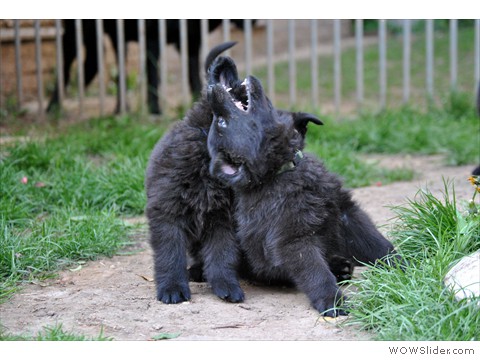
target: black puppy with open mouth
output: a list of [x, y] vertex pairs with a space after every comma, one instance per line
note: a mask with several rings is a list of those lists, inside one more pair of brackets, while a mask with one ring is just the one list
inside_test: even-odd
[[368, 216], [353, 200], [337, 176], [327, 171], [322, 162], [310, 155], [302, 153], [308, 121], [321, 124], [320, 120], [309, 114], [297, 113], [287, 120], [282, 111], [276, 110], [266, 95], [259, 80], [252, 76], [239, 81], [234, 62], [228, 57], [218, 57], [209, 70], [220, 81], [209, 83], [207, 98], [214, 115], [208, 135], [208, 149], [211, 159], [209, 172], [233, 189], [236, 201], [235, 218], [237, 223], [238, 237], [251, 274], [256, 280], [268, 282], [290, 282], [307, 295], [314, 308], [326, 316], [344, 315], [345, 311], [339, 308], [344, 298], [337, 284], [337, 279], [349, 278], [354, 266], [364, 263], [374, 263], [394, 252], [394, 246], [381, 235]]
[[[215, 294], [223, 300], [235, 303], [243, 301], [244, 297], [238, 278], [238, 268], [242, 264], [235, 220], [233, 215], [234, 207], [234, 196], [231, 188], [211, 175], [209, 170], [210, 160], [207, 145], [207, 137], [214, 115], [204, 91], [199, 101], [195, 103], [183, 119], [175, 122], [158, 142], [151, 154], [145, 176], [145, 185], [147, 198], [146, 213], [148, 219], [154, 267], [157, 299], [168, 304], [180, 303], [192, 299], [188, 281], [207, 281]], [[239, 96], [245, 93], [238, 78], [235, 66], [228, 66], [224, 60], [215, 62], [215, 66], [210, 66], [218, 55], [235, 44], [231, 42], [218, 45], [211, 50], [205, 62], [207, 69], [207, 80], [209, 84], [224, 83], [235, 85], [231, 92], [240, 91]], [[300, 125], [299, 132], [303, 132], [311, 115], [278, 110], [278, 116], [286, 123], [293, 123], [293, 118]], [[237, 170], [232, 166], [225, 165], [224, 171], [233, 175]], [[223, 71], [224, 66], [230, 71]]]

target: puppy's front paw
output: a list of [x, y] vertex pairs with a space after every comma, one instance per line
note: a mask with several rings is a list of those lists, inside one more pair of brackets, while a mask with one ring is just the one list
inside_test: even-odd
[[190, 300], [191, 296], [190, 290], [187, 283], [183, 284], [172, 284], [165, 286], [157, 286], [157, 299], [162, 302], [166, 304], [175, 304]]
[[313, 307], [324, 317], [330, 317], [345, 316], [349, 314], [342, 305], [346, 298], [347, 297], [341, 295], [336, 297], [330, 297], [322, 298], [312, 303]]

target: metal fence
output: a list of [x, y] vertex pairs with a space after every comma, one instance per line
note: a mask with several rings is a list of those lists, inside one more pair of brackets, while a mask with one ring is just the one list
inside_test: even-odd
[[[355, 50], [355, 110], [365, 107], [365, 70], [373, 61], [366, 61], [364, 54], [367, 45], [378, 46], [378, 58], [374, 61], [378, 71], [378, 90], [376, 107], [380, 109], [387, 107], [389, 66], [387, 56], [389, 39], [387, 26], [391, 21], [379, 20], [373, 35], [366, 35], [364, 20], [265, 20], [261, 21], [243, 20], [242, 31], [235, 32], [235, 39], [242, 43], [235, 59], [245, 74], [255, 74], [259, 68], [265, 69], [265, 86], [272, 101], [286, 102], [285, 106], [294, 107], [305, 104], [304, 96], [298, 97], [298, 66], [308, 66], [310, 73], [308, 106], [315, 109], [320, 107], [325, 94], [319, 82], [320, 74], [325, 71], [318, 56], [327, 53], [333, 57], [332, 81], [333, 85], [331, 112], [342, 113], [345, 100], [342, 89], [342, 53], [347, 46]], [[2, 26], [0, 40], [0, 67], [6, 67], [9, 62], [14, 62], [14, 73], [1, 71], [0, 91], [1, 109], [8, 106], [8, 99], [19, 108], [28, 108], [39, 117], [44, 117], [47, 100], [51, 95], [47, 96], [42, 51], [42, 29], [40, 20], [33, 21], [36, 89], [34, 100], [26, 98], [23, 65], [27, 59], [21, 55], [23, 44], [19, 20], [12, 20], [10, 40], [14, 49], [13, 58], [1, 53], [6, 41], [7, 27]], [[167, 55], [168, 37], [166, 20], [157, 20], [159, 56], [158, 62], [159, 86], [159, 101], [166, 110], [171, 104], [166, 100], [170, 93], [183, 105], [188, 106], [191, 101], [189, 85], [188, 20], [179, 20], [179, 63], [172, 64]], [[146, 20], [137, 20], [138, 64], [136, 83], [133, 90], [127, 90], [127, 68], [124, 20], [116, 20], [118, 59], [118, 87], [119, 111], [124, 114], [127, 110], [128, 91], [134, 91], [139, 111], [145, 112], [148, 95], [148, 84], [146, 64], [147, 55]], [[472, 25], [474, 29], [472, 68], [458, 68], [458, 20], [450, 20], [448, 24], [449, 50], [444, 56], [450, 65], [448, 73], [450, 88], [454, 90], [458, 88], [458, 75], [460, 71], [471, 75], [471, 92], [475, 91], [480, 80], [480, 20], [475, 20]], [[64, 89], [65, 79], [61, 70], [64, 65], [62, 44], [63, 24], [62, 20], [54, 20], [55, 64], [59, 103], [63, 106], [67, 98], [75, 103], [76, 116], [86, 116], [86, 104], [85, 74], [83, 66], [76, 66], [75, 96], [67, 97]], [[418, 76], [412, 70], [412, 20], [396, 20], [397, 37], [402, 43], [402, 73], [401, 92], [402, 104], [409, 104], [412, 100], [412, 77]], [[106, 80], [107, 74], [103, 20], [96, 20], [95, 25], [98, 74], [94, 106], [100, 116], [106, 114], [106, 99], [110, 96], [107, 92]], [[434, 20], [425, 20], [424, 31], [414, 36], [425, 36], [425, 85], [423, 90], [425, 98], [435, 97]], [[221, 38], [212, 39], [208, 19], [200, 20], [201, 43], [200, 58], [202, 62], [211, 47], [222, 41], [229, 41], [232, 37], [232, 22], [224, 19], [218, 29]], [[288, 89], [284, 95], [279, 97], [275, 66], [282, 62], [288, 64]], [[82, 20], [75, 20], [76, 62], [81, 64], [85, 58], [82, 35]], [[173, 82], [168, 80], [173, 67], [178, 67], [180, 75]], [[283, 43], [276, 42], [279, 32], [286, 35]], [[298, 63], [299, 58], [306, 59], [308, 65]]]

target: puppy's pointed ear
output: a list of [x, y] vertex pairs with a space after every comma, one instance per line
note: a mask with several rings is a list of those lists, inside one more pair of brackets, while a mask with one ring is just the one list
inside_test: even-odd
[[208, 73], [209, 69], [213, 62], [221, 53], [234, 46], [237, 42], [227, 42], [220, 44], [211, 49], [209, 53], [206, 58], [204, 66], [205, 66], [205, 72]]
[[305, 137], [307, 130], [307, 126], [309, 122], [312, 122], [317, 125], [323, 125], [323, 122], [314, 115], [308, 113], [300, 112], [295, 112], [297, 113], [293, 113], [293, 118], [295, 129], [304, 137]]
[[212, 85], [220, 83], [228, 87], [232, 87], [232, 84], [238, 80], [238, 75], [237, 68], [234, 61], [229, 57], [218, 57], [219, 54], [235, 45], [237, 42], [226, 42], [228, 43], [221, 44], [212, 49], [208, 55], [205, 62], [206, 78], [208, 85]]

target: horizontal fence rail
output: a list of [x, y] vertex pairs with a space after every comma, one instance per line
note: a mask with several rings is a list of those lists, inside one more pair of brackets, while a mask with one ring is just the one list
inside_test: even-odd
[[[428, 105], [446, 92], [439, 84], [448, 83], [448, 91], [476, 92], [480, 82], [480, 19], [463, 26], [473, 33], [466, 66], [459, 64], [464, 59], [465, 43], [460, 41], [462, 33], [459, 20], [451, 20], [438, 31], [435, 20], [378, 20], [372, 31], [367, 20], [216, 20], [137, 20], [132, 30], [131, 21], [118, 19], [114, 22], [113, 31], [102, 19], [87, 23], [81, 20], [73, 20], [74, 47], [63, 39], [68, 30], [63, 20], [53, 20], [46, 24], [44, 20], [34, 20], [29, 28], [18, 20], [3, 20], [0, 29], [0, 63], [1, 67], [0, 106], [3, 115], [13, 112], [12, 107], [34, 115], [39, 118], [45, 117], [48, 102], [56, 92], [59, 107], [72, 116], [102, 116], [114, 111], [121, 114], [131, 111], [147, 112], [152, 110], [150, 102], [157, 102], [160, 109], [165, 113], [178, 111], [178, 106], [189, 107], [192, 100], [192, 69], [204, 79], [204, 62], [210, 48], [224, 41], [236, 40], [239, 44], [224, 53], [234, 58], [242, 75], [252, 74], [261, 78], [271, 100], [278, 106], [286, 108], [305, 108], [338, 115], [367, 109], [379, 111], [390, 106], [418, 104], [420, 98]], [[448, 48], [436, 47], [439, 31], [448, 39]], [[62, 70], [66, 66], [68, 55], [75, 64], [72, 76]], [[391, 68], [398, 52], [399, 69]], [[437, 67], [444, 62], [448, 63], [447, 72]], [[116, 32], [108, 42], [107, 30]], [[134, 50], [128, 50], [130, 42], [136, 44]], [[133, 67], [130, 56], [134, 56], [137, 65]], [[152, 81], [152, 77], [159, 78], [159, 85]], [[158, 96], [154, 97], [154, 86], [158, 88]], [[155, 61], [154, 68], [149, 67], [149, 61]], [[30, 45], [33, 49], [31, 56], [27, 49]], [[94, 77], [94, 86], [87, 86]], [[424, 61], [423, 66], [417, 66], [419, 60]], [[193, 54], [197, 49], [199, 54], [197, 59]], [[371, 56], [371, 51], [376, 51], [376, 58]], [[199, 33], [200, 44], [195, 40]], [[35, 76], [26, 77], [31, 71]]]

